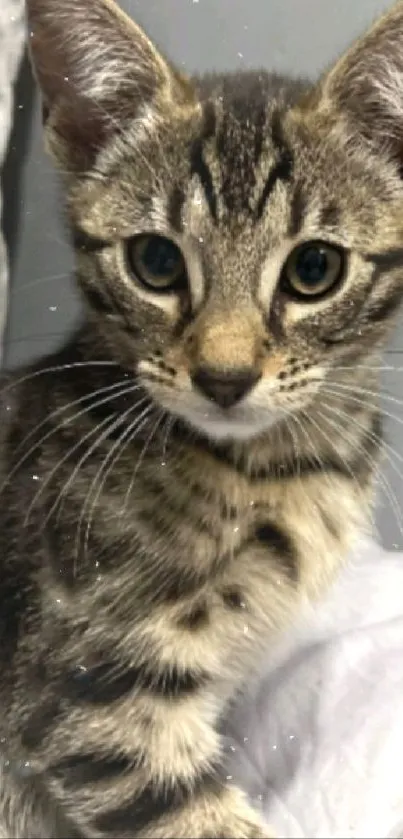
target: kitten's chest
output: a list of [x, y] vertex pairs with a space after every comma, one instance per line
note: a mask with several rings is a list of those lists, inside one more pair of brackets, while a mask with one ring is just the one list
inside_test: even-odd
[[[124, 516], [119, 519], [121, 499], [116, 508], [110, 502], [101, 521], [108, 520], [109, 536], [120, 569], [101, 591], [109, 604], [115, 627], [122, 615], [122, 629], [130, 647], [132, 635], [131, 620], [137, 626], [136, 631], [157, 649], [170, 647], [180, 667], [194, 666], [195, 661], [205, 661], [213, 673], [217, 655], [217, 672], [223, 673], [223, 654], [230, 671], [239, 664], [243, 667], [259, 646], [267, 645], [270, 633], [276, 634], [287, 625], [302, 602], [321, 593], [335, 574], [350, 543], [352, 534], [363, 520], [363, 504], [354, 484], [340, 477], [331, 480], [320, 475], [303, 480], [299, 477], [286, 481], [250, 481], [239, 479], [228, 470], [203, 472], [203, 463], [198, 472], [162, 477], [148, 470], [135, 485]], [[126, 625], [130, 601], [130, 627]], [[122, 545], [122, 553], [115, 548]]]

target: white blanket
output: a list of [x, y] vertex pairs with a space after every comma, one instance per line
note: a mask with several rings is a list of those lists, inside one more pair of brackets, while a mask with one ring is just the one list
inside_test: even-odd
[[374, 543], [362, 541], [349, 565], [324, 603], [291, 633], [275, 665], [272, 660], [232, 719], [228, 774], [243, 786], [262, 809], [280, 837], [397, 837], [403, 835], [403, 554], [385, 552]]

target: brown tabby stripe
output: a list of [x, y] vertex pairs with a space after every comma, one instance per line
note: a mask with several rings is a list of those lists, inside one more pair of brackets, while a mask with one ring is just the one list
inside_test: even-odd
[[204, 533], [210, 535], [213, 539], [215, 536], [215, 531], [208, 521], [199, 517], [197, 507], [194, 503], [195, 499], [191, 497], [184, 502], [172, 495], [167, 495], [163, 487], [156, 482], [147, 479], [142, 483], [154, 497], [157, 502], [159, 497], [163, 496], [163, 507], [164, 519], [156, 515], [155, 508], [151, 509], [139, 509], [138, 514], [139, 519], [151, 525], [158, 521], [163, 525], [166, 520], [166, 512], [170, 515], [172, 519], [177, 519], [185, 515], [187, 520], [191, 521], [192, 527], [200, 533]]
[[[232, 559], [240, 555], [258, 543], [265, 547], [278, 558], [291, 581], [297, 582], [299, 578], [299, 568], [298, 555], [291, 537], [282, 529], [277, 525], [271, 522], [266, 522], [257, 526], [253, 534], [242, 540], [239, 546], [227, 558]], [[226, 559], [226, 557], [221, 559], [221, 563]]]
[[106, 704], [120, 699], [135, 690], [146, 691], [165, 699], [171, 700], [189, 695], [195, 692], [205, 683], [206, 679], [204, 675], [187, 670], [182, 672], [174, 667], [153, 671], [150, 666], [127, 667], [123, 671], [120, 662], [107, 662], [88, 669], [77, 667], [65, 680], [67, 693], [75, 700], [86, 702], [95, 705]]
[[290, 535], [279, 527], [271, 522], [265, 522], [257, 527], [254, 536], [255, 539], [264, 546], [273, 551], [279, 556], [288, 573], [289, 577], [296, 582], [299, 580], [299, 570], [298, 555]]
[[226, 788], [211, 771], [210, 773], [202, 773], [193, 784], [191, 789], [178, 779], [169, 786], [161, 787], [152, 782], [145, 787], [141, 793], [128, 803], [120, 807], [97, 816], [93, 823], [96, 830], [106, 834], [140, 834], [152, 822], [164, 816], [169, 816], [184, 808], [192, 800], [201, 795], [206, 798], [208, 794], [218, 798]]
[[102, 288], [98, 288], [90, 287], [86, 285], [85, 288], [85, 294], [88, 301], [92, 309], [98, 313], [101, 314], [109, 313], [113, 310], [113, 306]]
[[203, 157], [203, 146], [202, 141], [198, 140], [193, 145], [191, 160], [191, 176], [196, 175], [199, 179], [201, 185], [212, 217], [216, 224], [218, 217], [217, 206], [217, 198], [214, 187], [212, 175]]
[[258, 201], [256, 209], [256, 217], [258, 221], [262, 217], [266, 204], [274, 189], [278, 181], [288, 182], [290, 180], [292, 171], [292, 160], [287, 151], [284, 151], [270, 172], [267, 179], [262, 193]]
[[394, 248], [383, 252], [363, 254], [364, 259], [369, 262], [371, 262], [376, 265], [380, 272], [388, 271], [395, 268], [403, 266], [403, 248]]
[[217, 223], [218, 217], [217, 198], [214, 187], [212, 175], [203, 157], [203, 151], [204, 143], [214, 136], [216, 128], [216, 116], [214, 106], [211, 101], [207, 101], [204, 106], [203, 113], [203, 125], [200, 136], [196, 139], [192, 146], [190, 156], [190, 177], [197, 176], [204, 192], [213, 220]]
[[337, 227], [340, 223], [340, 211], [339, 207], [335, 204], [331, 203], [321, 209], [318, 223], [320, 227], [331, 228]]
[[74, 754], [64, 758], [50, 766], [48, 770], [50, 776], [60, 777], [64, 787], [72, 790], [86, 784], [91, 784], [106, 780], [111, 782], [135, 767], [141, 766], [141, 757], [135, 760], [122, 755], [114, 755], [87, 753], [89, 754]]
[[181, 617], [178, 621], [178, 626], [191, 632], [194, 632], [206, 627], [209, 622], [209, 613], [206, 605], [199, 605], [190, 610], [187, 614]]
[[[366, 316], [367, 321], [375, 323], [390, 318], [400, 305], [403, 297], [403, 289], [399, 286], [388, 293], [385, 299], [374, 302], [368, 309]], [[374, 281], [376, 284], [376, 276]]]
[[167, 214], [168, 220], [172, 228], [178, 233], [182, 233], [183, 229], [182, 220], [182, 210], [185, 199], [185, 195], [183, 190], [177, 184], [172, 190], [169, 196], [167, 208]]
[[75, 249], [88, 253], [97, 253], [111, 246], [111, 242], [104, 239], [98, 238], [90, 235], [81, 229], [77, 227], [72, 230], [72, 235], [73, 245]]
[[304, 219], [307, 208], [307, 201], [300, 185], [298, 184], [294, 187], [294, 192], [291, 198], [290, 213], [290, 218], [288, 228], [288, 233], [291, 237], [296, 236], [300, 232], [304, 222]]
[[292, 176], [294, 163], [293, 155], [285, 140], [282, 129], [280, 115], [273, 115], [272, 130], [272, 141], [275, 149], [279, 156], [277, 161], [268, 176], [265, 186], [257, 204], [256, 211], [256, 216], [258, 220], [262, 217], [266, 204], [278, 181], [289, 182]]
[[29, 717], [26, 723], [21, 736], [21, 746], [29, 751], [40, 748], [45, 744], [47, 736], [51, 733], [56, 723], [60, 717], [61, 697], [57, 696], [48, 697], [45, 699], [38, 699], [38, 703], [36, 709]]

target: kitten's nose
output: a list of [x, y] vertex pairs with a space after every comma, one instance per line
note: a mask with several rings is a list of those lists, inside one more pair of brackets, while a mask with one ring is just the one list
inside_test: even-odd
[[192, 377], [192, 381], [196, 388], [203, 392], [209, 399], [215, 402], [222, 408], [229, 408], [241, 401], [252, 388], [260, 378], [260, 374], [252, 369], [243, 369], [228, 371], [221, 371], [205, 367], [197, 370]]

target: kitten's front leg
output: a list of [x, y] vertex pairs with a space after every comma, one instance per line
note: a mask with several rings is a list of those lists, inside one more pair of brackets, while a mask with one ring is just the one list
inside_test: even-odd
[[[220, 737], [215, 728], [218, 704], [213, 682], [207, 684], [189, 672], [153, 672], [145, 666], [107, 672], [104, 665], [97, 675], [96, 669], [77, 692], [63, 697], [63, 711], [54, 724], [47, 723], [45, 740], [37, 746], [36, 762], [42, 763], [42, 777], [50, 795], [80, 835], [110, 839], [121, 837], [163, 839], [177, 837], [198, 839], [220, 837], [228, 839], [267, 838], [272, 835], [249, 804], [241, 791], [231, 785], [219, 771], [221, 746]], [[30, 732], [26, 731], [23, 740], [29, 742]], [[37, 727], [33, 734], [38, 742]]]

